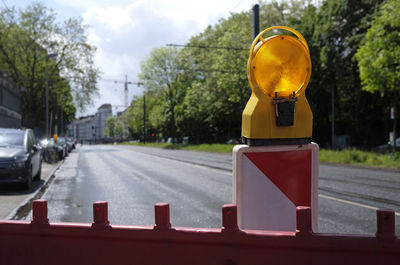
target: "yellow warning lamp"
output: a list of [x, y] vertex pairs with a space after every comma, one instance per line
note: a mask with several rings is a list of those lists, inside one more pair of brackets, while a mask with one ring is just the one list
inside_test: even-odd
[[[251, 146], [260, 145], [301, 144], [310, 143], [312, 135], [312, 113], [305, 96], [305, 90], [310, 79], [311, 71], [311, 62], [308, 46], [303, 36], [295, 30], [284, 26], [275, 26], [266, 29], [257, 36], [251, 46], [247, 69], [249, 82], [252, 88], [252, 94], [243, 112], [242, 119], [242, 138], [245, 143]], [[289, 35], [275, 35], [264, 39], [263, 37], [268, 31], [280, 29], [293, 33], [296, 37]]]

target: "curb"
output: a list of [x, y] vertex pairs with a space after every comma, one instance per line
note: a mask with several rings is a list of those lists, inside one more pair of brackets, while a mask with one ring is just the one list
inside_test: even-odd
[[[55, 177], [55, 172], [60, 168], [64, 161], [65, 160], [61, 160], [49, 173], [48, 176], [50, 176], [44, 184], [37, 190], [29, 196], [16, 207], [5, 219], [6, 220], [21, 220], [23, 219], [29, 214], [31, 206], [32, 201], [36, 200], [41, 198], [47, 188], [51, 184]], [[29, 209], [29, 211], [25, 210]]]

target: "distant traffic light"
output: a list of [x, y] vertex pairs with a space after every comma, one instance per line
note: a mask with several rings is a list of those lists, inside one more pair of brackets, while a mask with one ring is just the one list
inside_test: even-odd
[[[311, 76], [311, 62], [308, 46], [303, 36], [295, 30], [285, 26], [275, 26], [266, 29], [258, 35], [251, 46], [247, 69], [248, 78], [252, 89], [252, 94], [243, 112], [242, 119], [242, 139], [249, 145], [305, 144], [311, 142], [312, 132], [312, 113], [304, 93]], [[282, 29], [291, 32], [295, 36], [287, 35], [275, 35], [264, 39], [263, 36], [268, 32], [277, 29]]]

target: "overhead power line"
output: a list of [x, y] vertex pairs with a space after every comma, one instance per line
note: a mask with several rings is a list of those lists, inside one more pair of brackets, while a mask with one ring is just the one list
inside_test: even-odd
[[245, 67], [243, 70], [224, 70], [210, 69], [206, 69], [199, 68], [195, 69], [191, 69], [191, 70], [198, 72], [215, 73], [213, 72], [218, 73], [242, 73], [240, 72], [245, 71]]
[[209, 49], [216, 49], [233, 50], [249, 50], [249, 48], [234, 47], [224, 46], [216, 46], [198, 45], [193, 45], [187, 44], [189, 45], [173, 44], [168, 44], [165, 46], [174, 47], [187, 47], [192, 48]]

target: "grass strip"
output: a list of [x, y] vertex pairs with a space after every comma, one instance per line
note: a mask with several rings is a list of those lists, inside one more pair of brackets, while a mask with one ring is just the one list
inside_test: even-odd
[[145, 146], [150, 147], [154, 147], [167, 149], [182, 150], [206, 151], [208, 152], [227, 153], [231, 153], [233, 148], [236, 145], [232, 144], [210, 144], [188, 145], [181, 144], [159, 143], [146, 143], [128, 142], [124, 142], [120, 144], [126, 145]]
[[320, 150], [319, 158], [321, 162], [326, 162], [347, 164], [360, 165], [381, 167], [390, 168], [395, 168], [400, 169], [400, 152], [396, 152], [392, 155], [393, 154], [379, 154], [372, 152], [363, 151], [355, 149], [347, 149], [339, 151], [323, 149]]
[[[370, 166], [379, 167], [400, 169], [400, 152], [396, 152], [393, 154], [379, 154], [372, 152], [363, 151], [355, 149], [347, 149], [339, 151], [325, 149], [321, 149], [319, 155], [320, 162], [325, 162], [345, 164]], [[167, 149], [184, 150], [190, 150], [223, 153], [231, 153], [234, 146], [234, 144], [210, 144], [188, 145], [179, 144], [161, 143], [148, 143], [124, 142], [123, 145], [130, 145], [154, 147]]]

